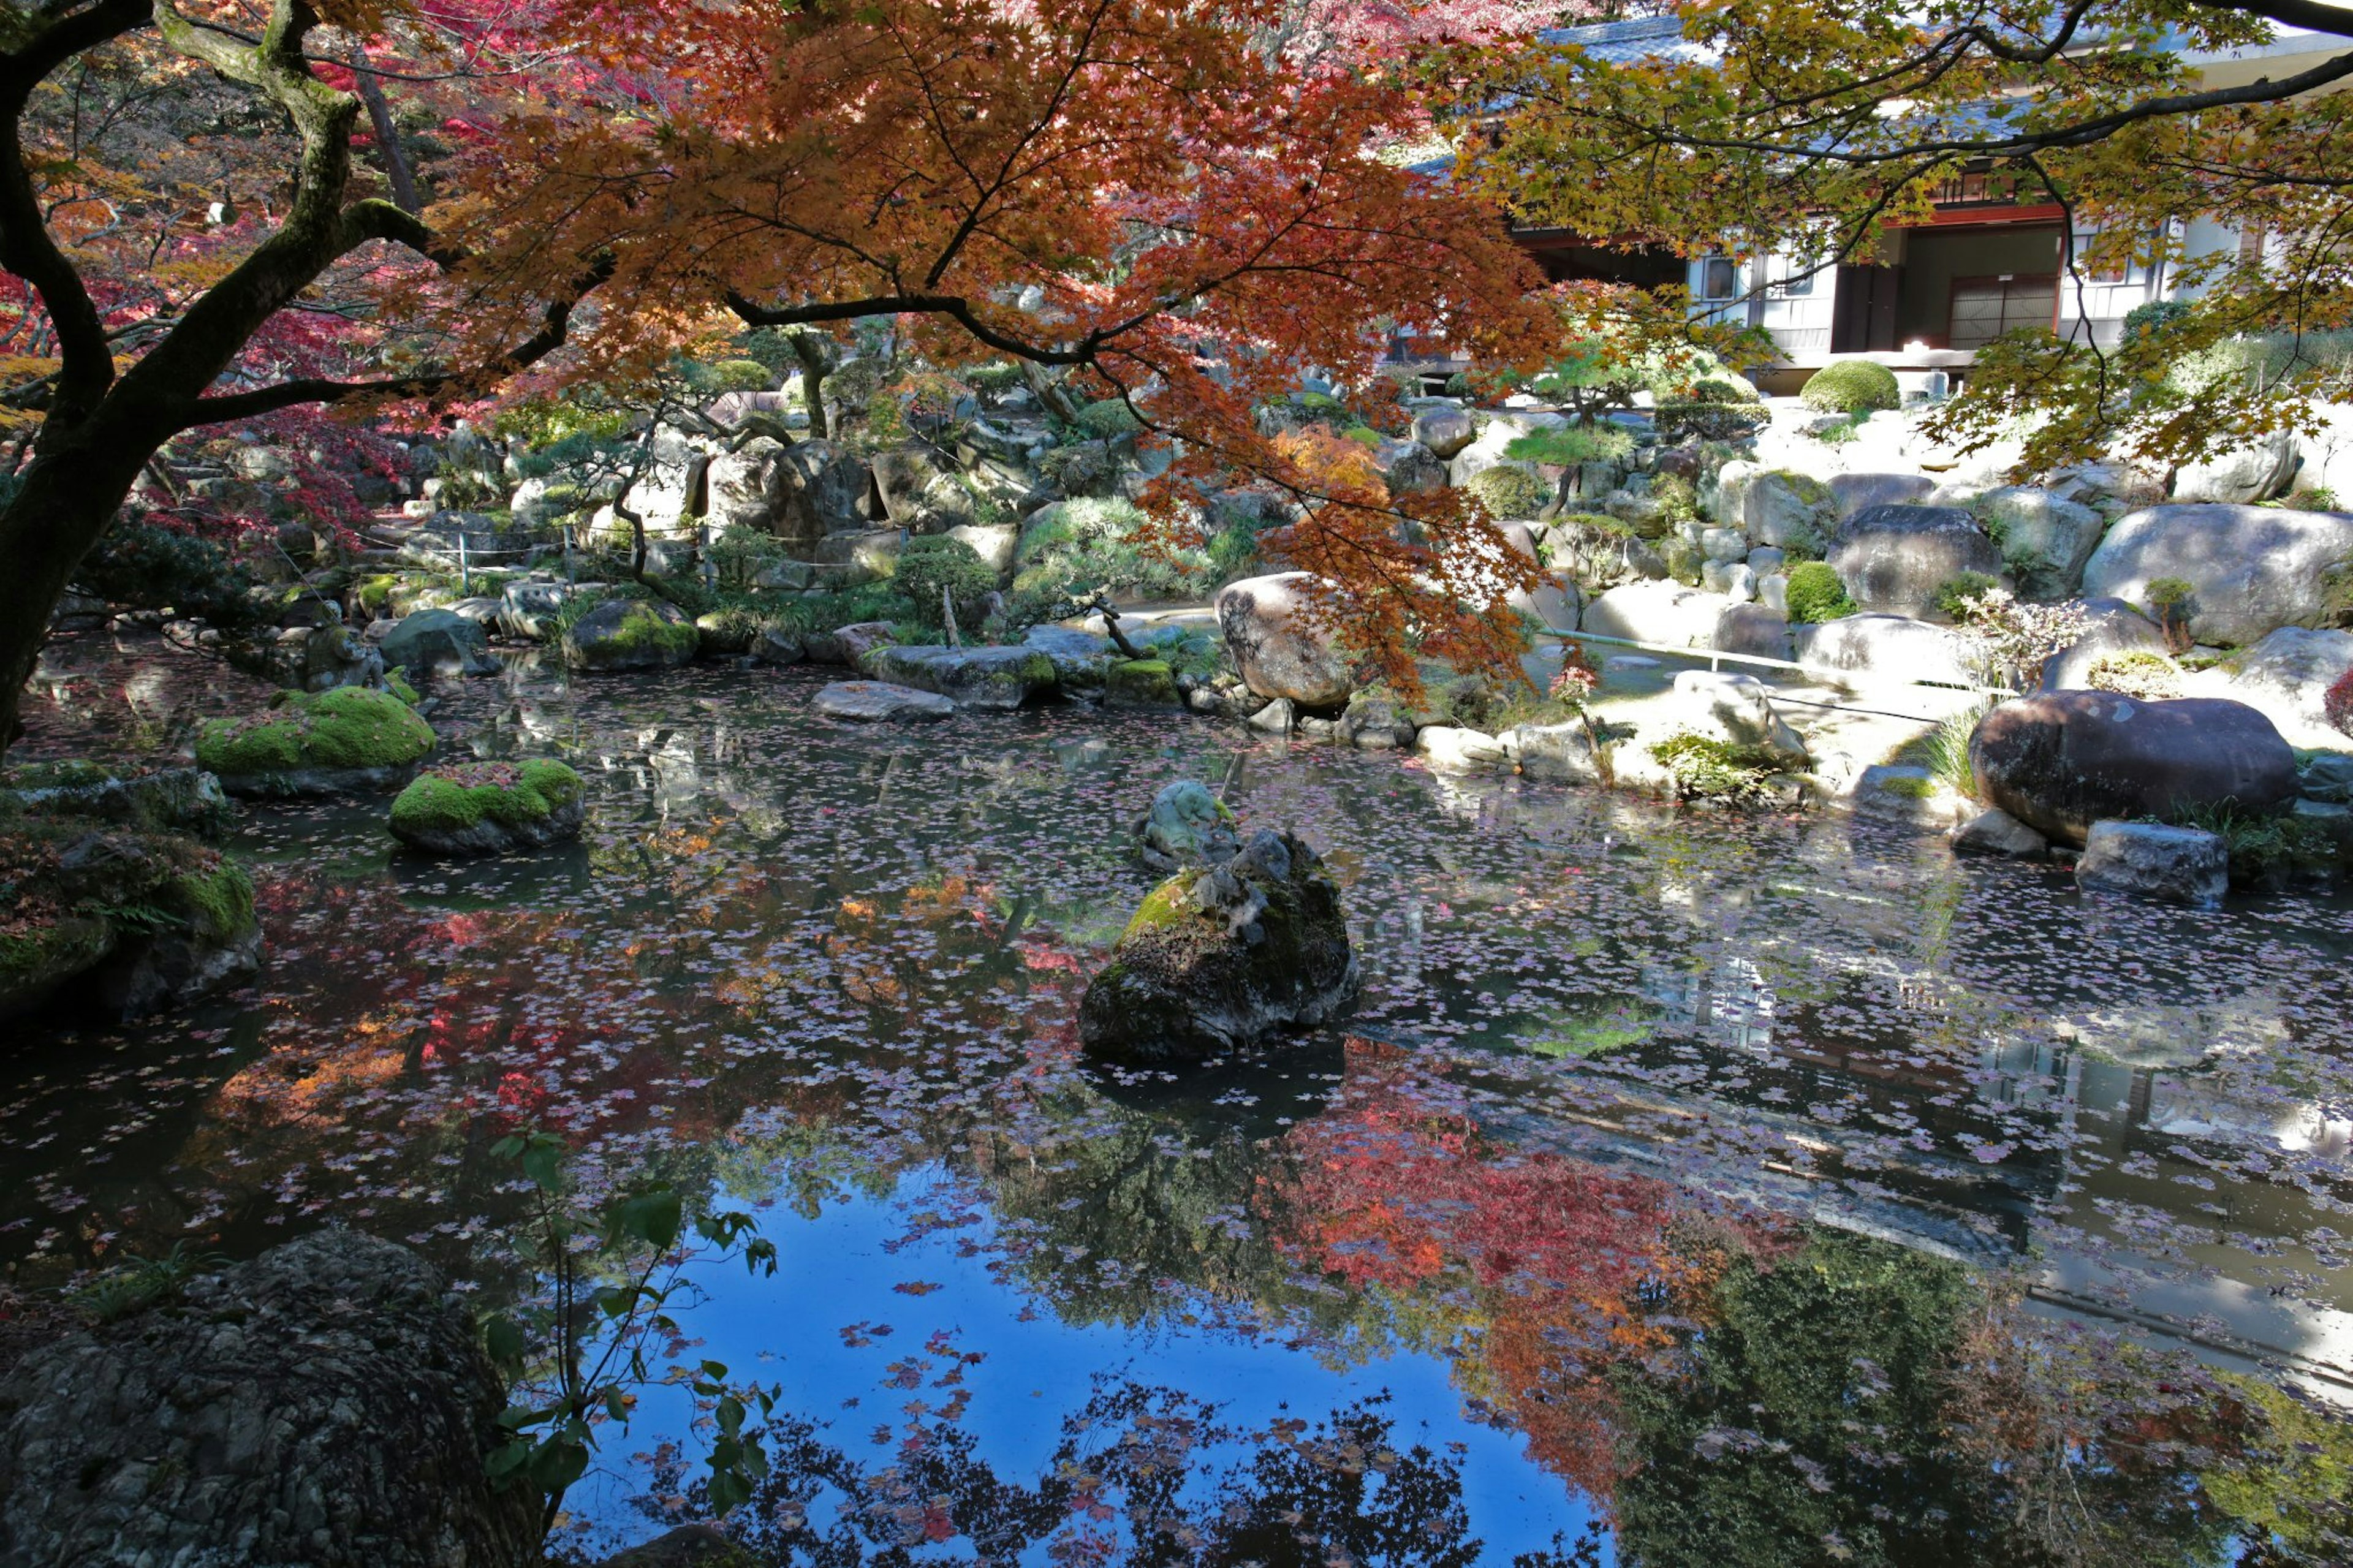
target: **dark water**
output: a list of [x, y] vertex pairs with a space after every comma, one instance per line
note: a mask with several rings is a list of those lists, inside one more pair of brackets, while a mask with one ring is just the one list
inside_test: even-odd
[[[437, 723], [459, 752], [563, 755], [591, 781], [592, 828], [577, 850], [451, 868], [394, 856], [378, 801], [248, 808], [237, 846], [258, 863], [270, 951], [259, 987], [191, 1016], [134, 1028], [26, 1031], [0, 1067], [0, 1258], [28, 1286], [185, 1241], [234, 1257], [329, 1220], [417, 1244], [490, 1302], [530, 1293], [511, 1247], [525, 1198], [491, 1145], [522, 1125], [563, 1131], [590, 1190], [659, 1176], [702, 1204], [751, 1208], [782, 1255], [774, 1279], [707, 1261], [677, 1350], [774, 1390], [773, 1479], [731, 1521], [786, 1561], [1808, 1563], [2353, 1562], [2343, 1506], [2353, 1446], [2330, 1411], [2353, 1399], [2353, 1288], [2347, 1278], [2353, 908], [2280, 897], [2208, 915], [2082, 896], [2055, 870], [1954, 861], [1940, 841], [1842, 820], [1683, 815], [1555, 785], [1437, 778], [1397, 758], [1287, 745], [1197, 721], [1052, 710], [878, 732], [809, 718], [814, 675], [722, 669], [578, 682], [519, 664], [502, 679], [441, 688]], [[1345, 888], [1367, 993], [1353, 1026], [1268, 1059], [1180, 1079], [1101, 1075], [1078, 1058], [1072, 1020], [1084, 980], [1150, 885], [1124, 833], [1164, 783], [1206, 780], [1250, 823], [1291, 827], [1324, 848]], [[195, 714], [251, 703], [253, 689], [183, 657], [83, 641], [52, 650], [26, 756], [173, 747]], [[652, 1387], [570, 1500], [579, 1548], [638, 1539], [694, 1510], [708, 1417], [682, 1387]]]

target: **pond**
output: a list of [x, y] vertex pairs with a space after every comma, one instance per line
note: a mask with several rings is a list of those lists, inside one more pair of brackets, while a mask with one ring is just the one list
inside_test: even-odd
[[[773, 1278], [703, 1258], [672, 1352], [771, 1392], [770, 1476], [730, 1521], [777, 1562], [1687, 1563], [2348, 1562], [2353, 1286], [2346, 1267], [2353, 1071], [2353, 903], [2284, 895], [2205, 913], [2081, 895], [2061, 869], [1956, 860], [1940, 839], [1835, 816], [1725, 816], [1509, 778], [1442, 778], [1408, 759], [1290, 742], [1193, 719], [1051, 708], [912, 730], [853, 729], [809, 714], [818, 673], [723, 668], [579, 680], [524, 658], [499, 677], [437, 689], [445, 751], [565, 757], [589, 779], [592, 825], [576, 849], [453, 867], [395, 855], [379, 800], [246, 807], [236, 838], [259, 881], [269, 951], [257, 986], [186, 1016], [124, 1027], [16, 1026], [0, 1072], [0, 1262], [29, 1286], [176, 1245], [244, 1258], [310, 1226], [341, 1223], [417, 1246], [488, 1305], [529, 1297], [526, 1185], [492, 1148], [519, 1128], [560, 1131], [591, 1190], [659, 1176], [700, 1205], [749, 1210], [780, 1257]], [[1131, 857], [1127, 830], [1163, 784], [1187, 777], [1323, 849], [1344, 888], [1366, 990], [1346, 1028], [1198, 1074], [1108, 1074], [1078, 1054], [1074, 1016], [1086, 980], [1155, 879]], [[169, 750], [199, 715], [258, 702], [256, 688], [151, 641], [80, 637], [51, 647], [21, 757]], [[569, 1498], [558, 1544], [586, 1558], [697, 1516], [712, 1411], [682, 1384], [650, 1384]]]

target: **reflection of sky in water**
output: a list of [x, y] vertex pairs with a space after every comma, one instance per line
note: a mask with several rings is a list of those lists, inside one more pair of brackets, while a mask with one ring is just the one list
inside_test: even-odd
[[[1395, 1391], [1403, 1437], [1465, 1443], [1476, 1531], [1535, 1545], [1578, 1518], [1572, 1492], [1525, 1457], [1519, 1436], [1467, 1420], [1460, 1365], [1356, 1323], [1355, 1370], [1328, 1372], [1312, 1334], [1299, 1346], [1176, 1316], [1189, 1291], [1254, 1300], [1282, 1334], [1314, 1318], [1264, 1258], [1200, 1257], [1188, 1273], [1185, 1201], [1236, 1205], [1324, 1114], [1310, 1078], [1261, 1077], [1156, 1107], [1077, 1070], [1070, 1026], [1080, 984], [1152, 880], [1125, 853], [1124, 831], [1164, 782], [1202, 777], [1252, 823], [1294, 829], [1322, 847], [1344, 884], [1368, 982], [1358, 1031], [1427, 1069], [1415, 1092], [1478, 1130], [1495, 1165], [1561, 1156], [1897, 1241], [1927, 1255], [2027, 1262], [2035, 1309], [2153, 1331], [2243, 1368], [2274, 1352], [2306, 1375], [2353, 1376], [2353, 1294], [2343, 1268], [2353, 906], [2297, 897], [2243, 903], [2217, 917], [2080, 896], [2052, 868], [1955, 861], [1940, 841], [1834, 818], [1733, 820], [1504, 779], [1439, 779], [1398, 758], [1293, 746], [1184, 719], [973, 715], [924, 731], [845, 730], [806, 716], [813, 676], [710, 668], [582, 684], [529, 668], [443, 690], [442, 729], [479, 754], [565, 754], [590, 779], [593, 831], [581, 847], [528, 858], [442, 867], [389, 858], [377, 802], [296, 804], [248, 811], [238, 846], [261, 863], [272, 956], [257, 995], [181, 1020], [56, 1037], [0, 1064], [0, 1253], [37, 1279], [194, 1233], [240, 1254], [328, 1216], [411, 1239], [495, 1294], [511, 1287], [482, 1247], [503, 1212], [484, 1146], [514, 1118], [570, 1121], [629, 1160], [651, 1151], [710, 1184], [754, 1191], [798, 1161], [829, 1163], [818, 1218], [767, 1211], [787, 1267], [774, 1282], [727, 1282], [692, 1326], [739, 1373], [778, 1346], [820, 1416], [853, 1394], [852, 1447], [903, 1396], [874, 1386], [884, 1346], [849, 1351], [837, 1330], [860, 1318], [893, 1321], [904, 1346], [944, 1326], [987, 1352], [967, 1420], [1017, 1472], [1100, 1372], [1187, 1386], [1254, 1424], [1281, 1399], [1311, 1418], [1379, 1387]], [[972, 1194], [988, 1235], [1091, 1194], [1008, 1183], [1001, 1149], [1069, 1150], [1120, 1140], [1160, 1149], [1152, 1192], [1214, 1142], [1216, 1180], [1146, 1216], [1081, 1213], [1092, 1252], [1010, 1278], [935, 1234], [886, 1255], [906, 1215], [871, 1194], [915, 1171]], [[128, 695], [90, 672], [35, 712], [27, 756], [162, 741], [254, 695], [202, 667], [145, 664]], [[1158, 1295], [1122, 1275], [1137, 1268], [1185, 1277]], [[944, 1287], [920, 1299], [890, 1289], [916, 1276]]]
[[[734, 1265], [697, 1267], [691, 1278], [708, 1293], [692, 1312], [693, 1356], [726, 1363], [732, 1376], [775, 1388], [781, 1406], [829, 1425], [828, 1438], [854, 1456], [880, 1465], [892, 1446], [871, 1440], [886, 1424], [895, 1443], [909, 1419], [901, 1407], [913, 1398], [939, 1406], [948, 1397], [929, 1385], [912, 1391], [886, 1384], [890, 1366], [922, 1355], [927, 1339], [944, 1331], [951, 1350], [986, 1352], [962, 1380], [973, 1396], [961, 1420], [1003, 1479], [1032, 1481], [1051, 1459], [1061, 1425], [1101, 1384], [1131, 1382], [1184, 1389], [1218, 1402], [1224, 1423], [1260, 1431], [1284, 1415], [1314, 1417], [1362, 1400], [1382, 1398], [1399, 1447], [1419, 1443], [1459, 1460], [1471, 1530], [1495, 1562], [1579, 1534], [1593, 1516], [1590, 1505], [1529, 1461], [1515, 1432], [1462, 1419], [1463, 1399], [1443, 1358], [1409, 1351], [1338, 1370], [1272, 1336], [1173, 1320], [1143, 1332], [1064, 1323], [1050, 1308], [1002, 1287], [981, 1257], [957, 1244], [976, 1237], [967, 1230], [888, 1247], [904, 1230], [898, 1209], [935, 1200], [947, 1184], [935, 1171], [911, 1173], [891, 1201], [859, 1196], [831, 1205], [815, 1221], [765, 1209], [763, 1233], [778, 1242], [782, 1264], [775, 1278], [752, 1277]], [[604, 1464], [568, 1498], [585, 1540], [645, 1529], [632, 1500], [649, 1489], [645, 1467], [615, 1463], [687, 1426], [691, 1400], [675, 1387], [648, 1391], [627, 1438], [610, 1441]], [[910, 1281], [938, 1288], [917, 1297], [895, 1289]]]

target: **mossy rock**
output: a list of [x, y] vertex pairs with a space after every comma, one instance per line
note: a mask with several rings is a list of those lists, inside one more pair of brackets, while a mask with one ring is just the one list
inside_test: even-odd
[[1138, 1066], [1202, 1060], [1260, 1046], [1287, 1032], [1320, 1026], [1347, 1016], [1356, 1001], [1360, 979], [1336, 886], [1313, 850], [1297, 837], [1261, 829], [1224, 865], [1180, 872], [1155, 889], [1144, 901], [1081, 1002], [1081, 1040], [1091, 1056]]
[[1182, 706], [1184, 699], [1176, 683], [1170, 665], [1163, 658], [1120, 661], [1112, 665], [1106, 675], [1104, 699], [1105, 706], [1133, 708], [1166, 708]]
[[948, 697], [961, 706], [985, 710], [1009, 710], [1059, 689], [1059, 677], [1052, 658], [1043, 648], [1032, 646], [951, 647], [931, 645], [882, 645], [867, 649], [855, 662], [871, 679]]
[[539, 847], [576, 838], [585, 820], [585, 784], [577, 772], [561, 762], [539, 758], [518, 764], [492, 763], [432, 770], [419, 775], [393, 802], [387, 825], [393, 836], [413, 849], [440, 857], [470, 856]]
[[346, 686], [318, 693], [281, 691], [264, 712], [245, 719], [210, 721], [197, 737], [195, 751], [198, 765], [216, 774], [228, 794], [248, 795], [300, 795], [386, 788], [402, 782], [437, 742], [433, 730], [408, 704], [388, 690]]
[[605, 672], [660, 668], [681, 665], [693, 659], [701, 647], [697, 627], [677, 608], [665, 601], [637, 598], [616, 598], [600, 603], [572, 622], [563, 632], [563, 650], [566, 665], [575, 670]]
[[70, 816], [214, 838], [227, 833], [236, 812], [216, 776], [196, 768], [174, 768], [142, 773], [120, 772], [93, 763], [70, 761], [28, 764], [11, 771], [1, 793], [13, 799], [16, 813], [36, 817]]
[[0, 881], [9, 891], [6, 912], [0, 915], [0, 1017], [56, 1006], [115, 1017], [134, 1017], [197, 998], [259, 968], [259, 931], [252, 882], [241, 864], [192, 837], [85, 817], [53, 816], [20, 820], [0, 833]]

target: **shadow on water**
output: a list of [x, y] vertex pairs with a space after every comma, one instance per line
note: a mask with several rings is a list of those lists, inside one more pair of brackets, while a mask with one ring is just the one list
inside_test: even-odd
[[[490, 1145], [518, 1126], [563, 1130], [596, 1183], [659, 1176], [702, 1203], [752, 1205], [785, 1258], [775, 1280], [710, 1271], [686, 1334], [778, 1392], [771, 1478], [730, 1523], [774, 1561], [1773, 1564], [2344, 1563], [2353, 1446], [2326, 1402], [2353, 1392], [2353, 1297], [2345, 1272], [2353, 909], [2284, 898], [2203, 916], [2084, 898], [2047, 869], [1956, 864], [1940, 842], [1837, 820], [1713, 818], [1532, 784], [1436, 777], [1396, 758], [1290, 746], [1188, 721], [1047, 710], [913, 732], [849, 730], [808, 715], [809, 674], [714, 669], [586, 683], [522, 662], [501, 678], [439, 688], [437, 723], [460, 754], [565, 756], [590, 780], [592, 828], [575, 850], [448, 867], [395, 854], [375, 801], [249, 807], [237, 846], [256, 862], [270, 957], [252, 992], [153, 1025], [21, 1029], [0, 1069], [0, 1260], [26, 1289], [184, 1239], [245, 1256], [310, 1225], [348, 1223], [419, 1247], [486, 1304], [533, 1292], [512, 1245], [522, 1196]], [[1302, 832], [1344, 881], [1367, 984], [1353, 1029], [1197, 1074], [1115, 1073], [1080, 1058], [1073, 1019], [1083, 983], [1150, 884], [1124, 835], [1159, 784], [1213, 781], [1246, 820]], [[153, 748], [256, 694], [151, 646], [58, 653], [26, 754]], [[708, 1411], [660, 1385], [570, 1500], [569, 1550], [610, 1547], [693, 1515]]]

